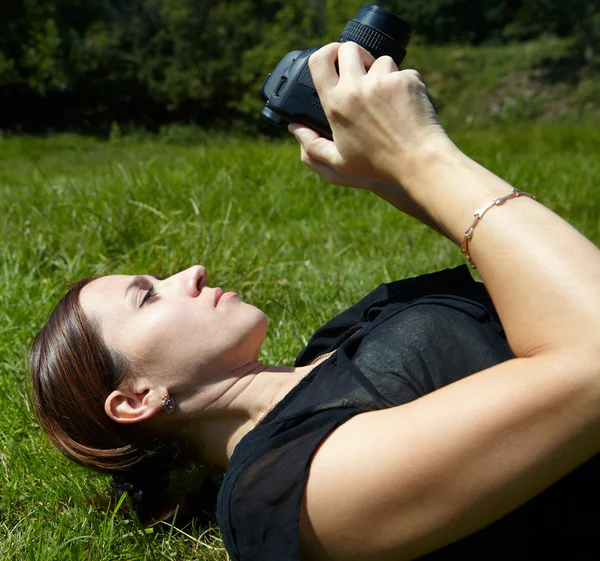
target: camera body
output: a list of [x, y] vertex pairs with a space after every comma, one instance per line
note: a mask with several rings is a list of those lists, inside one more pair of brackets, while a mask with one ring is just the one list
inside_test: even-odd
[[[308, 63], [309, 58], [319, 47], [306, 50], [298, 50], [288, 53], [267, 77], [261, 88], [261, 94], [267, 103], [260, 114], [274, 124], [283, 127], [292, 122], [302, 123], [314, 129], [327, 138], [331, 138], [331, 130], [314, 85]], [[406, 57], [406, 48], [412, 33], [410, 25], [399, 17], [373, 4], [364, 3], [354, 18], [346, 25], [339, 42], [354, 41], [370, 52], [376, 58], [385, 55], [391, 56], [398, 66]]]

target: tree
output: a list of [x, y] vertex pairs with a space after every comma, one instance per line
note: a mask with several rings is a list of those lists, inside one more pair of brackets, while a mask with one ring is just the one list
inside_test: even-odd
[[596, 71], [596, 56], [598, 39], [600, 34], [600, 0], [570, 0], [566, 3], [562, 0], [523, 0], [522, 5], [516, 16], [515, 22], [509, 27], [508, 34], [518, 38], [528, 38], [538, 36], [544, 33], [553, 33], [563, 36], [574, 35], [578, 39], [585, 62], [591, 71]]
[[502, 40], [504, 27], [511, 21], [521, 4], [522, 0], [496, 0], [492, 3], [488, 0], [389, 0], [382, 2], [382, 6], [391, 10], [414, 26], [417, 34], [423, 38], [427, 43], [441, 43], [456, 42], [481, 43], [487, 41], [497, 41]]

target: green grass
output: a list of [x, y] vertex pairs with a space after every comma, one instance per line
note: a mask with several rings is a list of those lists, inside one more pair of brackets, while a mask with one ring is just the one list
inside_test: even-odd
[[591, 74], [583, 63], [582, 47], [569, 39], [547, 38], [528, 42], [503, 45], [471, 46], [465, 45], [447, 46], [426, 46], [415, 44], [409, 47], [404, 67], [412, 67], [420, 71], [437, 108], [446, 124], [480, 127], [496, 123], [512, 123], [522, 121], [542, 120], [575, 122], [583, 119], [600, 121], [600, 75]]
[[[198, 145], [177, 146], [156, 140], [103, 142], [75, 136], [0, 139], [0, 560], [118, 560], [167, 559], [221, 561], [226, 558], [216, 530], [203, 534], [198, 529], [144, 532], [133, 522], [88, 504], [86, 497], [108, 493], [108, 480], [72, 466], [50, 448], [33, 419], [24, 397], [25, 358], [30, 340], [70, 281], [89, 274], [153, 272], [167, 275], [195, 263], [206, 264], [210, 280], [263, 308], [270, 318], [270, 335], [262, 352], [264, 362], [289, 363], [317, 326], [382, 282], [461, 264], [461, 252], [445, 240], [366, 193], [329, 186], [300, 165], [295, 144], [219, 135]], [[591, 239], [600, 245], [600, 160], [598, 156], [600, 129], [586, 125], [539, 124], [526, 127], [456, 131], [455, 138], [462, 149], [518, 187], [536, 193], [541, 201], [565, 217]]]

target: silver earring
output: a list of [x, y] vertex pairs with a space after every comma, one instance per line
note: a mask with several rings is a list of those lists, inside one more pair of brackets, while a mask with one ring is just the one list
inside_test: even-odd
[[163, 404], [163, 406], [167, 414], [173, 413], [174, 409], [174, 403], [172, 399], [171, 398], [169, 393], [168, 393], [162, 398]]

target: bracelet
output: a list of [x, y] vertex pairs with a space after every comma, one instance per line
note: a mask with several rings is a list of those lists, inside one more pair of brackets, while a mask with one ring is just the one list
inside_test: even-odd
[[495, 199], [479, 210], [475, 211], [474, 216], [475, 217], [473, 222], [466, 232], [461, 246], [461, 250], [471, 265], [473, 269], [477, 269], [471, 258], [468, 247], [469, 242], [473, 235], [475, 229], [479, 222], [487, 211], [494, 206], [500, 206], [509, 200], [519, 197], [524, 196], [528, 197], [536, 201], [538, 200], [536, 196], [513, 188], [512, 192], [506, 196]]

